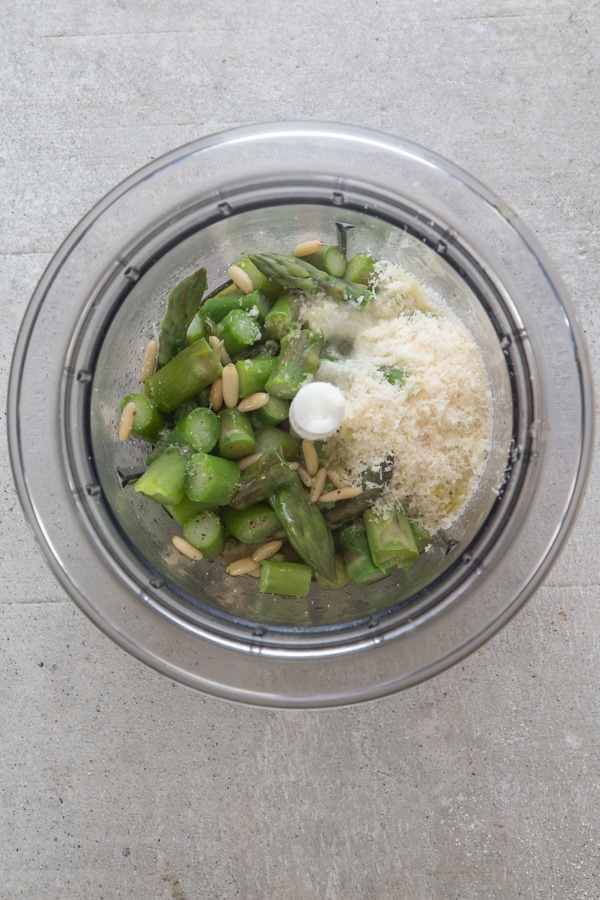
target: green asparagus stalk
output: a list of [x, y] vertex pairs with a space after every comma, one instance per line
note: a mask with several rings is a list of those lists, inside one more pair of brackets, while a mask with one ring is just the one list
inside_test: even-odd
[[406, 380], [408, 373], [405, 368], [399, 368], [391, 366], [383, 366], [381, 371], [385, 379], [389, 383], [398, 387], [402, 386]]
[[313, 254], [301, 258], [306, 262], [336, 278], [345, 278], [347, 266], [347, 260], [345, 255], [336, 245], [322, 247]]
[[218, 507], [228, 504], [235, 493], [240, 479], [240, 473], [239, 468], [235, 462], [202, 452], [193, 455], [187, 462], [185, 469], [184, 490], [190, 500], [197, 501]]
[[363, 516], [363, 521], [373, 561], [381, 570], [387, 573], [395, 568], [408, 569], [418, 558], [419, 552], [413, 534], [410, 522], [403, 510], [398, 509], [384, 515], [372, 509], [366, 511]]
[[215, 332], [223, 342], [228, 353], [234, 356], [244, 351], [261, 339], [261, 329], [255, 318], [242, 309], [234, 309], [226, 315], [216, 327]]
[[261, 565], [258, 587], [259, 592], [273, 594], [296, 597], [306, 597], [310, 590], [312, 575], [311, 567], [302, 563], [284, 562], [278, 562], [271, 560], [265, 560]]
[[278, 298], [265, 318], [265, 330], [270, 337], [280, 342], [283, 337], [291, 331], [295, 330], [300, 327], [298, 320], [299, 297], [290, 293], [285, 293]]
[[224, 534], [219, 517], [215, 512], [205, 511], [199, 513], [187, 521], [183, 527], [183, 533], [186, 540], [202, 552], [203, 556], [208, 559], [214, 559], [221, 553], [224, 545]]
[[335, 530], [361, 517], [365, 511], [369, 509], [373, 504], [375, 498], [364, 493], [352, 499], [339, 501], [329, 508], [323, 510], [324, 517], [331, 529]]
[[336, 566], [336, 575], [335, 579], [331, 580], [326, 579], [319, 575], [316, 576], [318, 584], [325, 590], [340, 590], [348, 584], [350, 580], [350, 576], [348, 574], [343, 554], [336, 554], [335, 560]]
[[245, 352], [244, 357], [246, 360], [253, 359], [267, 359], [276, 358], [279, 354], [280, 346], [278, 342], [268, 338], [267, 340], [256, 343]]
[[349, 282], [361, 284], [367, 286], [371, 284], [375, 274], [374, 270], [376, 262], [374, 258], [367, 254], [363, 253], [358, 253], [349, 260], [344, 278]]
[[209, 319], [214, 323], [220, 323], [232, 310], [240, 310], [248, 312], [256, 310], [259, 318], [263, 322], [270, 308], [270, 304], [263, 293], [256, 290], [248, 294], [240, 293], [238, 288], [238, 293], [227, 295], [218, 295], [206, 299], [199, 310], [197, 315], [205, 320]]
[[242, 399], [254, 393], [264, 391], [266, 383], [276, 364], [276, 359], [272, 357], [270, 358], [259, 358], [238, 360], [235, 364], [238, 373], [239, 381], [239, 395]]
[[160, 327], [158, 366], [162, 367], [175, 357], [186, 344], [186, 332], [195, 314], [199, 308], [207, 286], [207, 274], [205, 268], [201, 268], [177, 285], [169, 294], [167, 310]]
[[288, 333], [281, 342], [281, 350], [276, 365], [265, 386], [265, 390], [271, 395], [290, 400], [295, 396], [303, 385], [308, 382], [317, 371], [320, 363], [320, 354], [324, 340], [321, 332], [314, 332], [307, 329], [302, 329]]
[[347, 301], [361, 308], [367, 304], [373, 295], [371, 290], [366, 286], [353, 284], [324, 272], [307, 262], [292, 255], [272, 254], [252, 254], [250, 258], [257, 268], [268, 277], [286, 289], [310, 292], [315, 291], [321, 291], [338, 300]]
[[176, 444], [182, 444], [189, 447], [195, 452], [203, 451], [208, 452], [214, 449], [219, 439], [220, 427], [219, 417], [211, 409], [204, 407], [197, 407], [188, 413], [172, 430], [169, 436], [169, 443]]
[[431, 534], [424, 527], [413, 521], [410, 522], [413, 535], [419, 554], [423, 552], [428, 545], [432, 542], [433, 538]]
[[146, 380], [146, 390], [161, 412], [172, 412], [184, 403], [192, 399], [204, 388], [220, 377], [222, 370], [219, 347], [211, 348], [206, 340], [202, 338], [184, 349]]
[[277, 397], [269, 397], [268, 403], [263, 407], [255, 411], [252, 416], [253, 425], [257, 429], [264, 429], [265, 426], [275, 426], [285, 421], [289, 416], [290, 401]]
[[154, 444], [158, 441], [161, 432], [164, 428], [166, 423], [165, 417], [160, 411], [156, 405], [148, 396], [138, 393], [130, 393], [121, 401], [121, 412], [130, 401], [136, 404], [136, 412], [131, 429], [134, 436]]
[[262, 501], [242, 511], [229, 507], [222, 510], [222, 521], [232, 535], [239, 540], [245, 543], [253, 543], [263, 541], [277, 533], [281, 527], [277, 516], [270, 506]]
[[182, 500], [175, 504], [166, 504], [165, 507], [169, 513], [179, 524], [184, 525], [190, 519], [199, 513], [208, 509], [214, 511], [218, 505], [204, 503], [190, 500], [186, 495]]
[[257, 503], [264, 500], [271, 494], [290, 481], [293, 476], [288, 464], [283, 458], [280, 451], [272, 450], [263, 454], [258, 461], [247, 468], [242, 474], [236, 491], [229, 502], [230, 507], [239, 510], [245, 510]]
[[150, 465], [135, 483], [134, 489], [160, 504], [165, 505], [177, 504], [184, 498], [184, 486], [186, 471], [186, 460], [176, 447], [166, 448]]
[[376, 499], [382, 492], [386, 484], [388, 484], [393, 473], [394, 463], [392, 456], [386, 458], [378, 468], [368, 470], [361, 476], [362, 493], [356, 497], [351, 499], [337, 502], [330, 508], [324, 510], [324, 516], [330, 528], [334, 530], [361, 517], [365, 511], [371, 507]]
[[360, 585], [367, 585], [375, 582], [385, 577], [385, 573], [376, 565], [372, 558], [364, 526], [360, 523], [353, 523], [344, 527], [339, 535], [339, 544], [342, 549], [348, 575], [356, 583]]
[[267, 498], [278, 517], [290, 543], [302, 559], [313, 568], [316, 574], [333, 581], [336, 577], [335, 551], [332, 536], [322, 515], [315, 504], [310, 504], [308, 494], [302, 485], [296, 472], [292, 472], [289, 482]]
[[239, 261], [235, 264], [245, 272], [249, 277], [255, 290], [261, 291], [265, 296], [271, 300], [275, 300], [281, 293], [281, 288], [279, 284], [275, 283], [266, 276], [262, 271], [258, 269], [249, 256]]
[[202, 316], [202, 310], [200, 309], [193, 317], [186, 331], [186, 343], [189, 345], [203, 338], [208, 339], [212, 332], [211, 328], [206, 318]]
[[266, 426], [257, 432], [255, 452], [259, 452], [264, 453], [271, 450], [279, 450], [287, 461], [293, 461], [297, 460], [300, 447], [299, 440], [283, 429], [272, 426]]
[[218, 444], [220, 455], [229, 460], [236, 460], [252, 454], [256, 451], [256, 439], [249, 415], [241, 412], [235, 408], [229, 409], [222, 409], [219, 415], [220, 421], [220, 428]]

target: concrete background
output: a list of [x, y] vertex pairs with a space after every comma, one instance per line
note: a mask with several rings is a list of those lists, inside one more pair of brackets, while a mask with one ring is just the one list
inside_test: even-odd
[[[472, 658], [428, 683], [384, 701], [330, 712], [286, 712], [244, 708], [195, 694], [143, 667], [96, 631], [56, 585], [34, 544], [14, 495], [3, 434], [0, 450], [0, 618], [0, 898], [176, 900], [289, 898], [447, 900], [582, 900], [600, 897], [598, 634], [600, 630], [598, 557], [600, 472], [596, 463], [578, 525], [552, 574], [515, 621]], [[363, 124], [398, 134], [436, 150], [479, 177], [514, 207], [542, 242], [570, 289], [596, 362], [600, 351], [598, 218], [600, 202], [598, 144], [600, 2], [567, 0], [415, 0], [293, 3], [201, 0], [3, 0], [0, 21], [1, 158], [0, 163], [0, 390], [4, 404], [11, 352], [21, 316], [37, 280], [62, 239], [94, 202], [131, 171], [180, 143], [238, 124], [284, 118], [317, 118]]]

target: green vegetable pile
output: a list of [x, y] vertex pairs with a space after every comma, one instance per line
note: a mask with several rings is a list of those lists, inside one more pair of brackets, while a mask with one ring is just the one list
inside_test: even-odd
[[[141, 390], [123, 397], [121, 412], [130, 411], [132, 420], [122, 439], [130, 435], [152, 444], [145, 471], [135, 480], [134, 489], [163, 506], [181, 527], [183, 535], [172, 538], [176, 548], [193, 558], [222, 559], [230, 575], [257, 575], [259, 592], [301, 597], [308, 595], [313, 577], [323, 589], [338, 590], [351, 581], [368, 586], [398, 568], [408, 570], [431, 539], [429, 534], [409, 520], [402, 508], [383, 515], [372, 507], [393, 470], [393, 460], [381, 471], [367, 472], [362, 488], [344, 492], [341, 475], [326, 470], [318, 462], [318, 449], [291, 434], [288, 419], [290, 403], [301, 387], [313, 378], [328, 351], [322, 334], [304, 327], [297, 317], [301, 298], [313, 292], [325, 293], [340, 302], [361, 309], [371, 300], [375, 260], [362, 252], [349, 259], [336, 247], [319, 246], [311, 255], [251, 254], [229, 270], [235, 281], [207, 296], [207, 271], [202, 268], [182, 281], [171, 293], [159, 334], [157, 363]], [[393, 384], [401, 386], [405, 372], [391, 369], [383, 374]], [[339, 488], [344, 499], [335, 500]]]

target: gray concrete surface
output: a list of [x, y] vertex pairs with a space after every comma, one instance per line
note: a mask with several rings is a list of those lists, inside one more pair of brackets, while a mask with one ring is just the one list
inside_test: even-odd
[[[3, 435], [0, 459], [2, 557], [0, 561], [0, 897], [52, 900], [216, 900], [278, 898], [345, 900], [589, 900], [600, 897], [600, 779], [598, 662], [600, 622], [598, 558], [600, 474], [596, 463], [578, 525], [546, 584], [507, 628], [473, 657], [430, 682], [384, 701], [328, 713], [251, 710], [195, 694], [143, 667], [97, 632], [59, 589], [38, 552], [15, 499]], [[159, 154], [190, 139], [246, 122], [308, 117], [360, 123], [401, 135], [448, 156], [495, 189], [538, 235], [571, 291], [596, 364], [600, 354], [598, 217], [600, 213], [598, 145], [600, 3], [571, 0], [419, 0], [290, 3], [201, 0], [2, 1], [0, 54], [1, 130], [0, 171], [0, 359], [2, 407], [12, 346], [28, 298], [54, 250], [87, 209], [121, 178]]]

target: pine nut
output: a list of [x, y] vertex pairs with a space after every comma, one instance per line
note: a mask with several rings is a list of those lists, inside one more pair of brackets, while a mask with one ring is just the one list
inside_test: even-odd
[[319, 502], [323, 502], [325, 503], [354, 498], [363, 493], [362, 488], [358, 487], [343, 487], [343, 488], [330, 491], [324, 493], [318, 498]]
[[268, 393], [264, 392], [256, 392], [243, 399], [238, 405], [237, 408], [240, 412], [248, 412], [257, 410], [267, 405], [270, 398]]
[[145, 350], [141, 365], [140, 376], [140, 380], [143, 384], [155, 372], [158, 358], [159, 346], [155, 340], [150, 340]]
[[228, 269], [229, 278], [245, 293], [250, 293], [254, 290], [254, 286], [250, 277], [242, 268], [236, 265], [232, 265]]
[[209, 405], [212, 410], [216, 412], [222, 408], [223, 404], [223, 381], [221, 377], [212, 383], [209, 393]]
[[312, 488], [313, 483], [313, 479], [308, 473], [302, 466], [298, 465], [297, 473], [300, 479], [304, 486], [308, 488]]
[[190, 559], [197, 561], [202, 559], [203, 555], [201, 551], [186, 540], [178, 535], [173, 535], [171, 539], [173, 544], [178, 551]]
[[262, 452], [257, 452], [246, 457], [239, 459], [237, 462], [240, 471], [244, 471], [260, 459], [262, 455]]
[[237, 406], [239, 399], [239, 375], [236, 367], [233, 363], [229, 363], [224, 367], [222, 376], [223, 394], [223, 398], [226, 406], [231, 409]]
[[208, 343], [213, 350], [220, 346], [220, 361], [223, 366], [225, 366], [231, 363], [231, 359], [222, 341], [215, 335], [211, 335], [208, 339]]
[[277, 553], [283, 545], [283, 541], [279, 540], [273, 540], [262, 545], [253, 552], [252, 557], [255, 562], [261, 562], [264, 560], [269, 558]]
[[312, 486], [310, 490], [310, 503], [316, 503], [323, 491], [325, 484], [327, 475], [327, 471], [325, 467], [321, 467], [314, 477]]
[[300, 467], [298, 461], [294, 461], [289, 463], [289, 469], [292, 471], [298, 471]]
[[259, 564], [253, 569], [246, 573], [252, 577], [257, 578], [261, 577], [260, 576], [261, 570], [261, 565]]
[[245, 557], [232, 563], [226, 568], [227, 573], [233, 576], [236, 576], [253, 573], [251, 572], [257, 568], [257, 562], [251, 557]]
[[344, 488], [346, 486], [343, 481], [340, 475], [335, 470], [329, 469], [327, 471], [327, 476], [329, 480], [334, 486], [335, 488], [340, 489]]
[[313, 442], [304, 438], [301, 444], [303, 456], [305, 461], [305, 466], [306, 470], [310, 476], [315, 476], [319, 468], [318, 456]]
[[118, 436], [120, 441], [124, 441], [128, 439], [131, 433], [133, 423], [137, 412], [137, 408], [135, 402], [131, 401], [124, 406], [120, 419]]
[[295, 247], [293, 251], [294, 256], [298, 257], [302, 257], [310, 255], [318, 251], [323, 246], [323, 242], [319, 240], [309, 240], [302, 242]]

